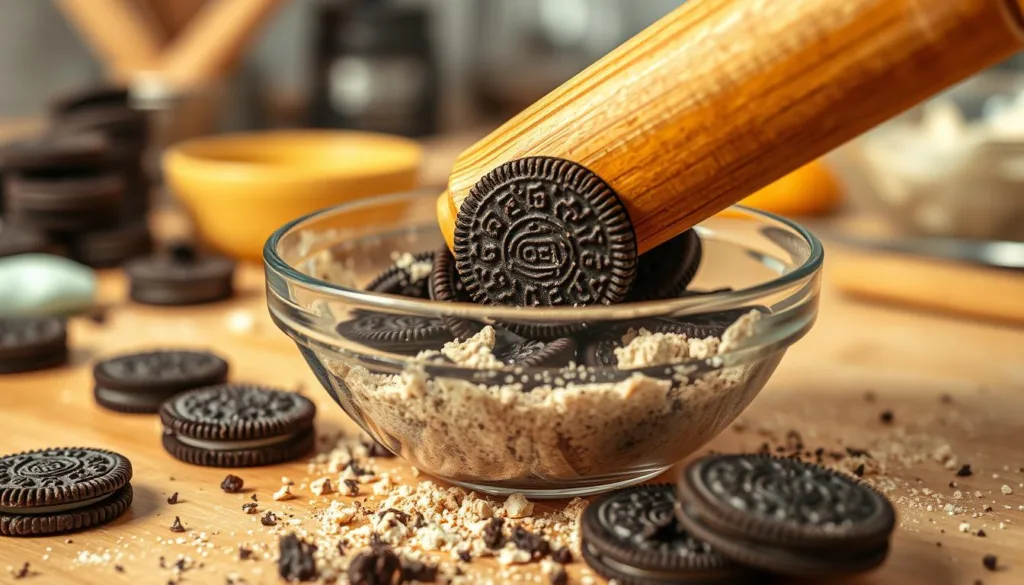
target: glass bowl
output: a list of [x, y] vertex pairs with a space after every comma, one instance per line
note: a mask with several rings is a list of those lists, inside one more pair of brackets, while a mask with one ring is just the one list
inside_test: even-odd
[[[804, 228], [775, 215], [733, 206], [696, 227], [703, 243], [703, 260], [688, 290], [682, 298], [604, 306], [541, 308], [520, 308], [425, 300], [361, 290], [403, 254], [440, 250], [444, 244], [435, 219], [435, 192], [418, 191], [342, 204], [295, 220], [274, 233], [264, 248], [269, 311], [274, 322], [292, 338], [328, 393], [361, 428], [420, 470], [459, 485], [491, 494], [521, 493], [536, 498], [593, 494], [653, 478], [706, 443], [728, 426], [761, 390], [790, 346], [810, 329], [816, 316], [823, 251], [819, 241]], [[409, 324], [459, 324], [475, 328], [502, 323], [565, 325], [582, 347], [641, 326], [655, 331], [657, 323], [685, 321], [719, 327], [724, 314], [732, 318], [760, 308], [742, 343], [690, 343], [690, 349], [631, 370], [608, 366], [566, 368], [505, 366], [481, 370], [431, 354], [414, 355], [423, 347], [386, 347], [346, 333], [345, 321], [375, 313]], [[509, 343], [499, 328], [498, 343]]]

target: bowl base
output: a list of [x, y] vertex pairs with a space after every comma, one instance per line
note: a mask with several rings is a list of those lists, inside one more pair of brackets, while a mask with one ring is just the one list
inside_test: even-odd
[[507, 487], [495, 485], [476, 484], [445, 479], [450, 483], [468, 489], [494, 496], [506, 497], [516, 493], [521, 494], [530, 500], [564, 499], [578, 497], [585, 497], [632, 486], [656, 478], [672, 466], [666, 466], [645, 474], [614, 482], [591, 485], [544, 488], [535, 489], [519, 487]]

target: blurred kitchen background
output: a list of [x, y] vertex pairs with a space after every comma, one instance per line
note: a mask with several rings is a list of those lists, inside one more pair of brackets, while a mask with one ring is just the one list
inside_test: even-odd
[[[134, 106], [152, 110], [156, 121], [151, 152], [187, 137], [232, 131], [288, 127], [320, 127], [370, 130], [426, 139], [423, 183], [442, 186], [456, 154], [476, 139], [680, 4], [675, 0], [0, 0], [0, 139], [43, 118], [53, 97], [107, 80], [130, 86]], [[1018, 56], [935, 98], [755, 194], [744, 202], [776, 213], [798, 216], [825, 240], [830, 254], [844, 263], [832, 275], [850, 293], [1024, 324], [1024, 202], [1024, 59]], [[184, 49], [165, 59], [152, 57], [180, 42]], [[1006, 302], [979, 302], [979, 295], [997, 292]], [[150, 170], [159, 186], [159, 165], [153, 160]], [[212, 24], [200, 21], [222, 8]]]

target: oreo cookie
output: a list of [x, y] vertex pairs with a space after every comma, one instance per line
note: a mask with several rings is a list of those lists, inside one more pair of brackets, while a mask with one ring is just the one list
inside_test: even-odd
[[116, 224], [125, 192], [125, 182], [118, 173], [107, 171], [54, 169], [46, 172], [36, 172], [31, 175], [13, 174], [6, 177], [6, 212], [12, 221], [49, 232], [70, 232], [91, 230]]
[[700, 265], [702, 257], [702, 247], [700, 238], [695, 229], [690, 229], [640, 256], [637, 263], [636, 277], [627, 300], [631, 302], [676, 298], [682, 294], [695, 275]]
[[47, 237], [44, 232], [23, 226], [15, 225], [9, 222], [0, 222], [0, 258], [30, 253], [53, 253], [58, 247]]
[[313, 421], [317, 410], [309, 399], [294, 393], [257, 386], [241, 384], [226, 384], [183, 392], [164, 402], [159, 412], [164, 429], [162, 442], [166, 451], [176, 458], [192, 464], [217, 467], [243, 467], [269, 465], [299, 458], [312, 450], [315, 440]]
[[422, 252], [400, 260], [379, 275], [366, 286], [366, 290], [369, 291], [425, 299], [430, 298], [430, 276], [434, 266], [434, 252]]
[[201, 256], [189, 245], [172, 246], [165, 254], [135, 259], [128, 262], [125, 267], [129, 282], [129, 297], [136, 302], [145, 304], [171, 306], [192, 305], [214, 302], [230, 298], [233, 294], [234, 262], [222, 256]]
[[726, 583], [735, 584], [764, 582], [763, 577], [723, 556], [682, 528], [673, 515], [675, 499], [671, 485], [643, 485], [616, 491], [597, 498], [585, 510], [581, 519], [581, 547], [583, 558], [593, 570], [605, 577], [626, 585], [645, 585], [651, 583]]
[[722, 554], [740, 563], [779, 574], [804, 577], [823, 577], [871, 570], [883, 563], [888, 553], [889, 539], [895, 525], [895, 513], [891, 504], [883, 495], [861, 482], [832, 470], [792, 458], [780, 458], [764, 455], [713, 455], [697, 460], [682, 473], [678, 481], [676, 515], [685, 529], [711, 545]]
[[336, 328], [339, 335], [351, 341], [386, 351], [415, 353], [427, 349], [436, 350], [453, 339], [450, 332], [440, 318], [372, 312], [362, 312], [352, 319], [339, 323]]
[[94, 268], [106, 268], [118, 266], [131, 259], [148, 254], [152, 251], [153, 241], [148, 227], [144, 221], [132, 221], [98, 231], [76, 234], [68, 240], [68, 254], [72, 259]]
[[[454, 252], [457, 270], [470, 296], [478, 303], [521, 307], [607, 305], [619, 303], [625, 300], [636, 275], [637, 255], [635, 235], [625, 208], [612, 189], [598, 176], [581, 165], [565, 160], [546, 157], [530, 157], [505, 163], [485, 175], [471, 190], [458, 212], [454, 233]], [[532, 339], [550, 339], [564, 336], [580, 327], [576, 324], [528, 324], [508, 323], [509, 330]]]
[[132, 501], [133, 491], [129, 482], [132, 476], [132, 466], [124, 456], [111, 451], [88, 448], [50, 448], [0, 457], [0, 536], [33, 536], [62, 533], [96, 526], [115, 519], [128, 509]]
[[524, 340], [504, 345], [495, 349], [494, 354], [497, 359], [509, 366], [558, 368], [566, 366], [576, 359], [577, 344], [572, 338], [560, 338], [548, 342], [537, 340]]
[[[428, 291], [431, 300], [446, 302], [473, 302], [461, 280], [456, 269], [454, 257], [446, 247], [435, 253], [433, 269], [430, 278]], [[469, 320], [446, 316], [441, 319], [455, 337], [463, 340], [472, 337], [483, 328], [482, 324]]]
[[65, 364], [68, 358], [67, 338], [65, 323], [58, 318], [0, 317], [0, 374], [24, 372], [55, 367]]
[[59, 96], [50, 103], [50, 112], [52, 116], [59, 119], [64, 116], [90, 110], [110, 108], [128, 108], [130, 95], [127, 87], [112, 85], [101, 85], [79, 89]]
[[95, 382], [94, 396], [98, 404], [114, 411], [132, 413], [157, 413], [164, 401], [181, 392], [197, 388], [219, 384], [227, 380], [229, 366], [225, 360], [210, 352], [179, 350], [162, 350], [116, 356], [99, 362], [92, 368]]
[[65, 170], [82, 169], [86, 170], [110, 168], [116, 165], [117, 159], [110, 143], [103, 135], [96, 133], [83, 133], [69, 136], [45, 136], [9, 143], [0, 150], [0, 167], [12, 173], [31, 173], [40, 171], [44, 172], [59, 169]]

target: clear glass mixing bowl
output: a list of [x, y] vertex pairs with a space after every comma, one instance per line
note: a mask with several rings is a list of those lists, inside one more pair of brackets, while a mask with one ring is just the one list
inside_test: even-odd
[[[651, 479], [699, 448], [727, 427], [762, 389], [790, 345], [805, 334], [815, 321], [823, 252], [819, 240], [799, 225], [767, 213], [736, 206], [707, 220], [697, 228], [703, 244], [703, 261], [688, 290], [732, 289], [668, 300], [575, 308], [519, 308], [424, 300], [360, 290], [394, 262], [394, 253], [434, 251], [444, 246], [434, 215], [436, 192], [416, 191], [344, 204], [297, 219], [275, 232], [264, 248], [269, 310], [274, 322], [294, 340], [326, 391], [368, 433], [422, 471], [463, 486], [493, 494], [523, 493], [530, 497], [564, 497], [595, 493]], [[688, 356], [672, 363], [627, 370], [607, 366], [562, 370], [540, 367], [481, 370], [369, 346], [339, 333], [338, 324], [369, 311], [404, 316], [412, 323], [431, 318], [483, 325], [505, 322], [563, 324], [586, 328], [574, 337], [582, 345], [609, 329], [642, 326], [656, 320], [701, 320], [705, 314], [756, 307], [768, 308], [743, 344], [714, 355]]]

